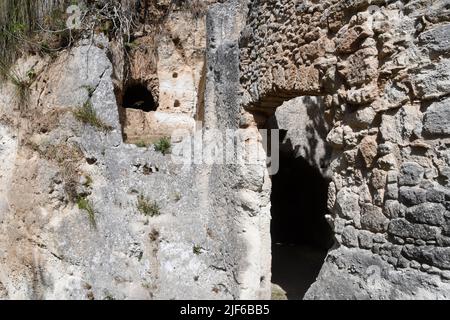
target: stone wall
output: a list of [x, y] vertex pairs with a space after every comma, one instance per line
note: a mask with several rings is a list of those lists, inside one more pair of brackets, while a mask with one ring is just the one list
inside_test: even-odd
[[[331, 127], [326, 140], [333, 149], [328, 205], [332, 213], [328, 218], [334, 230], [339, 249], [331, 251], [317, 283], [310, 292], [310, 297], [320, 298], [331, 281], [339, 282], [338, 273], [352, 275], [347, 269], [353, 264], [359, 265], [367, 257], [382, 257], [375, 264], [409, 278], [411, 274], [428, 274], [435, 282], [447, 281], [449, 277], [450, 236], [449, 231], [450, 218], [449, 151], [450, 133], [449, 110], [450, 76], [448, 43], [450, 39], [447, 32], [450, 12], [446, 1], [416, 1], [407, 3], [399, 1], [311, 1], [253, 0], [250, 6], [247, 24], [240, 37], [243, 106], [254, 114], [263, 113], [270, 115], [283, 102], [293, 97], [317, 95], [323, 98], [325, 109], [322, 115]], [[349, 293], [334, 287], [325, 297], [362, 297], [367, 293], [380, 297], [382, 293], [372, 292], [363, 281], [363, 290], [352, 288]], [[449, 297], [448, 284], [435, 287], [424, 285], [431, 295]], [[394, 285], [385, 290], [393, 296], [412, 294]], [[366, 269], [362, 268], [353, 272], [362, 279], [367, 278]], [[324, 274], [338, 265], [334, 276]]]

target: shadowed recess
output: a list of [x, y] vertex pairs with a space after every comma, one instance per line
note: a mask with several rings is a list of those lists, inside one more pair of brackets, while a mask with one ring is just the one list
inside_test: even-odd
[[286, 143], [280, 147], [280, 168], [277, 174], [272, 177], [271, 213], [272, 217], [271, 233], [272, 237], [272, 282], [281, 286], [286, 292], [288, 299], [302, 299], [308, 289], [315, 280], [321, 268], [328, 250], [333, 244], [332, 230], [325, 219], [327, 211], [327, 196], [328, 182], [322, 175], [318, 169], [312, 166], [304, 159], [300, 157], [295, 157], [295, 151]]
[[145, 86], [139, 84], [137, 85], [133, 85], [128, 87], [125, 92], [123, 98], [122, 104], [124, 108], [128, 108], [141, 110], [145, 112], [156, 111], [157, 105], [151, 93]]

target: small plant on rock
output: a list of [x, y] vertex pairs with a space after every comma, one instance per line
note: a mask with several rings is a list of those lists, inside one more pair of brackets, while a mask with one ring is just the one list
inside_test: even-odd
[[91, 224], [95, 229], [96, 227], [95, 212], [89, 200], [84, 197], [79, 197], [77, 203], [79, 209], [82, 210], [86, 211], [88, 214], [89, 220]]
[[141, 194], [138, 197], [137, 209], [144, 215], [152, 217], [160, 215], [160, 207], [157, 203], [156, 201], [152, 201], [148, 198]]
[[153, 145], [155, 146], [155, 150], [160, 152], [164, 155], [165, 155], [170, 152], [171, 146], [171, 141], [169, 137], [164, 137], [160, 139]]
[[148, 145], [145, 141], [141, 140], [135, 143], [135, 145], [139, 148], [143, 148], [148, 147]]
[[194, 245], [193, 248], [193, 253], [196, 255], [200, 255], [202, 252], [202, 247], [198, 245]]
[[112, 127], [106, 124], [100, 119], [98, 117], [94, 109], [90, 100], [89, 100], [83, 104], [83, 106], [75, 110], [73, 113], [76, 119], [86, 124], [90, 125], [99, 129], [103, 131], [111, 131]]

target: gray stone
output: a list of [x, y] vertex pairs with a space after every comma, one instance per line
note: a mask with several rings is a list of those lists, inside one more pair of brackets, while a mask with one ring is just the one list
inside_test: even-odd
[[443, 269], [450, 269], [450, 248], [443, 248], [431, 246], [425, 246], [419, 247], [407, 245], [403, 248], [402, 254], [409, 259], [413, 259], [419, 262], [434, 266]]
[[390, 199], [397, 200], [399, 195], [399, 189], [397, 184], [388, 184], [385, 191], [384, 196], [385, 199]]
[[342, 235], [342, 240], [343, 244], [349, 247], [357, 247], [358, 245], [358, 235], [357, 231], [354, 227], [350, 226], [348, 226], [344, 228]]
[[401, 186], [411, 186], [418, 185], [421, 181], [423, 178], [424, 172], [424, 168], [418, 164], [414, 162], [406, 162], [401, 165], [400, 169], [399, 184]]
[[367, 249], [371, 249], [373, 245], [373, 237], [371, 232], [363, 230], [360, 230], [358, 234], [359, 246], [362, 248]]
[[438, 98], [447, 95], [450, 91], [450, 59], [442, 59], [434, 64], [434, 62], [427, 65], [416, 70], [411, 70], [411, 79], [416, 93], [419, 98], [428, 99]]
[[399, 201], [404, 204], [408, 206], [411, 206], [426, 202], [426, 190], [416, 187], [400, 187], [399, 196]]
[[404, 238], [410, 238], [426, 240], [432, 240], [436, 239], [438, 232], [436, 228], [426, 225], [418, 224], [414, 224], [404, 219], [400, 218], [401, 219], [395, 219], [390, 222], [388, 229], [388, 233], [392, 235]]
[[446, 98], [448, 99], [442, 101], [433, 103], [427, 110], [424, 117], [424, 125], [423, 129], [424, 133], [430, 136], [446, 136], [450, 135], [450, 98]]
[[387, 200], [384, 205], [384, 213], [388, 218], [393, 219], [399, 218], [404, 216], [405, 212], [405, 206], [404, 206], [397, 201], [395, 200]]
[[388, 184], [393, 184], [398, 182], [398, 176], [399, 172], [394, 170], [390, 170], [392, 171], [388, 171], [387, 176], [387, 180], [386, 180]]
[[434, 188], [432, 189], [428, 189], [426, 193], [426, 199], [428, 202], [443, 203], [445, 202], [445, 193], [442, 191]]
[[406, 218], [411, 221], [415, 223], [421, 223], [433, 225], [441, 225], [444, 221], [443, 215], [445, 211], [445, 207], [441, 204], [429, 203], [424, 203], [419, 205], [411, 207], [406, 210]]
[[337, 194], [336, 199], [337, 211], [340, 216], [347, 218], [352, 219], [360, 214], [359, 196], [347, 188], [342, 188]]
[[437, 54], [448, 53], [450, 50], [450, 24], [445, 25], [437, 27], [422, 33], [419, 37], [419, 43], [423, 46], [427, 48], [432, 54]]
[[382, 209], [376, 206], [368, 204], [364, 204], [362, 207], [361, 216], [361, 226], [365, 229], [376, 233], [381, 232], [379, 233], [386, 231], [389, 221], [386, 217], [382, 212]]

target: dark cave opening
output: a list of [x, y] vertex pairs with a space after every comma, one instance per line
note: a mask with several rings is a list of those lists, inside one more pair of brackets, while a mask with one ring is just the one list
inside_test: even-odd
[[145, 112], [156, 111], [158, 106], [152, 94], [145, 86], [141, 84], [132, 85], [127, 88], [123, 96], [122, 103], [123, 108], [129, 108], [134, 109], [141, 110]]
[[272, 216], [271, 230], [272, 242], [272, 282], [280, 286], [286, 293], [288, 299], [302, 299], [311, 285], [315, 281], [322, 266], [327, 253], [334, 241], [332, 230], [324, 217], [327, 212], [327, 193], [329, 181], [323, 177], [320, 171], [301, 157], [296, 157], [295, 149], [288, 142], [282, 143], [284, 136], [280, 133], [280, 164], [278, 173], [272, 176], [271, 212]]

